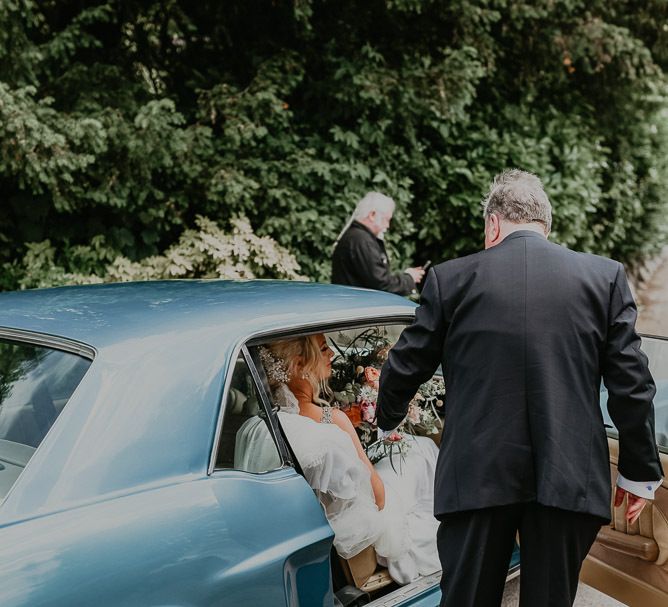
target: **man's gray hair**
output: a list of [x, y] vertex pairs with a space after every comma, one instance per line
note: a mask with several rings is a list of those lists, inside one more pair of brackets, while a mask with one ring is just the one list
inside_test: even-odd
[[393, 199], [378, 192], [369, 192], [358, 202], [352, 216], [353, 221], [363, 219], [369, 215], [373, 211], [375, 211], [386, 215], [389, 214], [393, 214], [395, 209], [395, 203]]
[[489, 191], [483, 203], [485, 220], [492, 214], [496, 214], [503, 219], [516, 224], [538, 222], [544, 225], [549, 233], [551, 228], [552, 216], [551, 204], [543, 188], [541, 180], [534, 174], [517, 169], [510, 169], [496, 175]]

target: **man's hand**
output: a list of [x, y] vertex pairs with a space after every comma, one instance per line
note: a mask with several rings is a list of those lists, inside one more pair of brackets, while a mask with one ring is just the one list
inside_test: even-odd
[[631, 524], [635, 522], [639, 517], [647, 502], [647, 500], [630, 493], [617, 486], [615, 495], [614, 506], [619, 507], [623, 502], [624, 496], [627, 495], [627, 500], [626, 519]]
[[415, 284], [419, 284], [424, 276], [425, 272], [422, 267], [416, 267], [412, 268], [409, 268], [404, 271], [409, 274], [414, 280]]

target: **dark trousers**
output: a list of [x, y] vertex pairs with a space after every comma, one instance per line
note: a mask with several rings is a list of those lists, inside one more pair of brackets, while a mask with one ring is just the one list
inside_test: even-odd
[[443, 572], [441, 583], [442, 596], [441, 607], [498, 607], [501, 602], [510, 559], [517, 533], [520, 539], [520, 607], [570, 607], [574, 601], [581, 566], [604, 520], [592, 515], [567, 511], [530, 502], [456, 513], [443, 517], [438, 533], [438, 549]]

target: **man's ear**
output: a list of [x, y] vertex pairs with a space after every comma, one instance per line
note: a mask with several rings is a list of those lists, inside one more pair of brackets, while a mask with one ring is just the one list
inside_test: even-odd
[[501, 232], [499, 216], [492, 212], [487, 218], [485, 222], [485, 248], [489, 248], [499, 243]]

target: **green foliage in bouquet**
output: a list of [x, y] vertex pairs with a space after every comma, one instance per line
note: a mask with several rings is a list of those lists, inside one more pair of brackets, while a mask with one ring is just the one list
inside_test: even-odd
[[202, 215], [223, 226], [243, 215], [258, 238], [267, 236], [294, 253], [303, 273], [311, 279], [328, 280], [331, 245], [358, 198], [370, 189], [380, 190], [396, 199], [398, 208], [388, 242], [395, 266], [443, 260], [479, 249], [482, 222], [478, 205], [494, 173], [514, 165], [539, 173], [555, 206], [554, 241], [631, 263], [665, 243], [665, 218], [668, 198], [668, 97], [665, 72], [668, 62], [668, 6], [664, 1], [500, 0], [287, 0], [280, 2], [154, 0], [13, 0], [0, 3], [0, 258], [2, 289], [35, 284], [33, 263], [52, 255], [56, 270], [42, 282], [95, 280], [118, 255], [126, 258], [128, 273], [152, 275], [146, 266], [157, 262]]
[[442, 377], [436, 376], [421, 385], [409, 407], [408, 414], [395, 432], [381, 440], [377, 440], [376, 407], [381, 367], [387, 358], [391, 344], [384, 327], [372, 327], [361, 332], [344, 345], [332, 344], [338, 354], [333, 360], [330, 384], [333, 392], [334, 404], [350, 418], [372, 463], [389, 456], [394, 468], [394, 457], [403, 455], [411, 446], [410, 435], [423, 435], [437, 434], [443, 425], [442, 416], [444, 403], [445, 385]]

